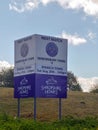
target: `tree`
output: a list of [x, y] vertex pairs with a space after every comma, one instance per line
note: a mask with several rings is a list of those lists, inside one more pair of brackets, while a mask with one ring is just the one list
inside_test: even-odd
[[0, 74], [0, 88], [3, 84], [3, 76], [1, 71]]
[[2, 85], [6, 87], [13, 87], [13, 68], [8, 68], [10, 69], [3, 69], [2, 72]]
[[73, 73], [69, 71], [67, 74], [68, 78], [67, 82], [68, 84], [68, 89], [74, 91], [82, 91], [82, 90], [79, 83], [78, 82], [76, 77]]
[[94, 88], [89, 92], [94, 93], [98, 93], [98, 84], [96, 85], [94, 85]]

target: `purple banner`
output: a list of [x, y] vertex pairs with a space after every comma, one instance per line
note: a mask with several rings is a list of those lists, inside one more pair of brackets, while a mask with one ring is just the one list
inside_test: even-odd
[[67, 76], [60, 76], [50, 75], [40, 74], [36, 74], [36, 97], [49, 98], [66, 98], [67, 96]]
[[26, 75], [22, 76], [14, 77], [14, 82], [15, 86], [14, 91], [14, 97], [17, 98], [26, 98], [30, 97], [51, 98], [66, 98], [67, 96], [67, 76], [56, 76], [52, 75], [38, 74], [34, 75], [36, 74], [29, 74], [31, 75]]
[[17, 98], [21, 98], [34, 97], [35, 95], [35, 74], [28, 74], [30, 75], [26, 75], [14, 77], [14, 87], [15, 85], [14, 92], [14, 97]]

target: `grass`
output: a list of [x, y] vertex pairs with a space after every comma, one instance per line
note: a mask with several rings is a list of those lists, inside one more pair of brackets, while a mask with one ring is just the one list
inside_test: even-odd
[[[93, 117], [97, 117], [98, 115], [98, 94], [91, 93], [73, 92], [68, 92], [68, 98], [66, 99], [62, 99], [62, 118], [64, 118], [69, 115], [75, 118], [84, 118], [88, 116]], [[54, 121], [58, 119], [58, 99], [51, 99], [46, 98], [46, 99], [43, 98], [39, 99], [38, 97], [37, 102], [37, 120], [40, 121]], [[17, 116], [17, 99], [14, 99], [13, 96], [13, 88], [0, 88], [0, 113], [7, 113], [7, 114], [12, 116], [15, 117]], [[33, 98], [30, 98], [26, 99], [21, 99], [21, 117], [24, 118], [29, 118], [29, 119], [33, 118]]]
[[50, 122], [38, 122], [38, 121], [36, 122], [30, 119], [31, 120], [25, 119], [17, 119], [17, 118], [15, 119], [6, 115], [7, 114], [4, 114], [0, 116], [0, 130], [41, 130], [39, 129], [44, 130], [98, 130], [98, 118], [87, 117], [82, 119], [73, 118], [72, 116], [69, 116], [60, 121]]
[[37, 119], [36, 123], [33, 119], [33, 98], [23, 99], [21, 99], [21, 117], [19, 120], [17, 117], [17, 99], [14, 99], [13, 96], [13, 88], [0, 88], [0, 130], [40, 130], [38, 129], [47, 130], [98, 130], [98, 94], [91, 93], [73, 92], [68, 92], [68, 98], [66, 99], [62, 99], [62, 120], [59, 121], [58, 118], [58, 99], [51, 99], [45, 98], [47, 99], [38, 98], [37, 101]]

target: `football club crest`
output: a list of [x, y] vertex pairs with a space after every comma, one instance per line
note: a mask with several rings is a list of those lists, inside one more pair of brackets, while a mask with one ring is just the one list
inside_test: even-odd
[[58, 54], [58, 49], [57, 45], [53, 42], [49, 42], [46, 47], [46, 51], [49, 56], [54, 57]]
[[25, 43], [23, 45], [22, 43], [21, 50], [20, 52], [22, 57], [26, 57], [28, 53], [29, 49], [28, 45]]

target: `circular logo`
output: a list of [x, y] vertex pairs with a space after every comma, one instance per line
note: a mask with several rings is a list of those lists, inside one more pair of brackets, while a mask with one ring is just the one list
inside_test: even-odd
[[49, 56], [54, 57], [58, 54], [58, 48], [56, 44], [52, 42], [49, 42], [46, 47], [46, 51]]
[[28, 53], [29, 49], [28, 45], [25, 43], [21, 46], [21, 55], [22, 57], [26, 57]]

